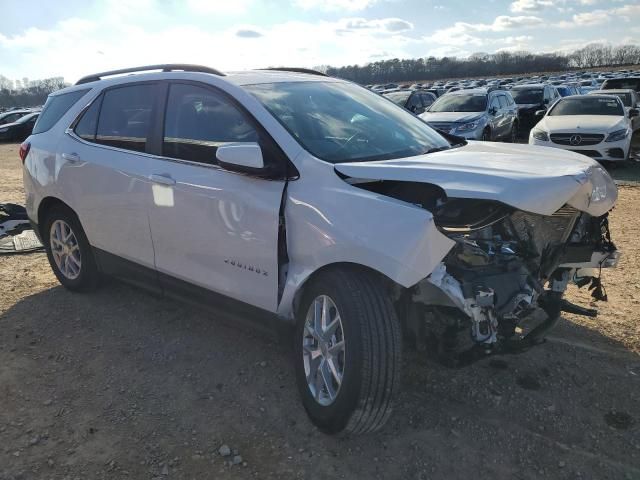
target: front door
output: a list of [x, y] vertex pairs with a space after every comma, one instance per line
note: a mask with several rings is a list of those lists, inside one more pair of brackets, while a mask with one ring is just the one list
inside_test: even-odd
[[[225, 94], [208, 85], [176, 82], [169, 85], [162, 138], [162, 155], [154, 160], [151, 176], [154, 182], [150, 210], [150, 223], [156, 258], [156, 267], [168, 288], [172, 277], [270, 311], [275, 312], [277, 307], [278, 271], [278, 238], [279, 210], [285, 182], [262, 179], [231, 172], [220, 168], [216, 160], [216, 147], [229, 142], [258, 142], [263, 146], [264, 138], [249, 117]], [[265, 162], [269, 161], [263, 147]]]

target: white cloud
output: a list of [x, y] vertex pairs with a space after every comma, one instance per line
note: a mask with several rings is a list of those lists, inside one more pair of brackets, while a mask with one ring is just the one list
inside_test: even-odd
[[551, 0], [517, 0], [512, 2], [510, 6], [510, 10], [515, 13], [530, 13], [538, 11], [545, 7], [553, 6], [554, 2]]
[[386, 33], [394, 33], [405, 32], [413, 29], [413, 24], [409, 22], [399, 18], [372, 19], [370, 20], [363, 18], [350, 18], [341, 20], [339, 22], [342, 26], [337, 30], [340, 32], [346, 32], [363, 31]]
[[186, 5], [193, 12], [201, 14], [214, 14], [218, 15], [231, 14], [242, 14], [247, 12], [253, 3], [253, 0], [187, 0]]
[[569, 21], [565, 20], [555, 23], [554, 26], [564, 28], [593, 27], [606, 24], [614, 21], [619, 22], [636, 22], [640, 20], [640, 5], [630, 4], [608, 9], [599, 9], [588, 12], [574, 14]]
[[378, 0], [294, 0], [292, 4], [305, 10], [318, 9], [328, 11], [343, 11], [352, 12], [364, 10], [376, 2]]

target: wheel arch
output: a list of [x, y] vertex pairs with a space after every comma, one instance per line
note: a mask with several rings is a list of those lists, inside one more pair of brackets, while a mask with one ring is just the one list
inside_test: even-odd
[[43, 198], [38, 206], [37, 213], [37, 220], [38, 232], [43, 239], [42, 235], [47, 232], [43, 232], [44, 222], [48, 213], [53, 208], [57, 206], [62, 207], [68, 210], [79, 220], [77, 213], [71, 208], [68, 204], [56, 197], [48, 196]]
[[399, 284], [382, 272], [371, 267], [358, 263], [342, 261], [338, 261], [324, 265], [308, 274], [299, 284], [292, 298], [290, 316], [286, 317], [288, 321], [295, 322], [295, 318], [306, 290], [313, 282], [317, 278], [325, 272], [338, 269], [350, 270], [356, 272], [363, 272], [371, 275], [379, 279], [385, 288], [392, 292], [396, 291], [401, 292], [406, 288]]

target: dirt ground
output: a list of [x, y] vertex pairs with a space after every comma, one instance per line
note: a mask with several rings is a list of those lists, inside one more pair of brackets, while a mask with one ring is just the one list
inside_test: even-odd
[[[237, 328], [201, 310], [163, 300], [114, 281], [93, 294], [72, 294], [58, 285], [43, 253], [0, 257], [0, 479], [75, 479], [342, 478], [427, 479], [488, 478], [511, 479], [640, 479], [640, 284], [639, 227], [640, 187], [623, 186], [611, 220], [613, 236], [623, 254], [619, 269], [603, 273], [610, 302], [597, 304], [601, 313], [597, 320], [566, 315], [547, 343], [522, 355], [489, 358], [465, 369], [453, 370], [423, 359], [417, 352], [405, 355], [403, 389], [390, 423], [379, 433], [363, 437], [340, 439], [322, 435], [308, 422], [296, 392], [290, 348], [267, 336]], [[1, 145], [0, 150], [0, 201], [24, 202], [17, 145]], [[572, 289], [568, 297], [588, 305], [589, 293]], [[230, 447], [232, 455], [224, 458], [218, 453], [222, 444]], [[230, 460], [236, 454], [242, 457], [234, 466]]]

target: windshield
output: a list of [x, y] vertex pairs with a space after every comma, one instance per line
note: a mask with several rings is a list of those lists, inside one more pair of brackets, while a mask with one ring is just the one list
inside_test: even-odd
[[429, 112], [483, 112], [486, 110], [487, 102], [487, 96], [483, 93], [477, 93], [475, 94], [467, 94], [445, 95], [436, 100], [429, 109]]
[[548, 114], [551, 116], [576, 115], [602, 115], [623, 116], [624, 112], [622, 106], [617, 98], [610, 96], [610, 98], [600, 97], [596, 97], [592, 98], [588, 97], [571, 98], [571, 97], [564, 98], [557, 102]]
[[393, 102], [398, 105], [404, 106], [411, 93], [412, 92], [394, 92], [383, 95]]
[[316, 157], [332, 163], [392, 159], [420, 155], [436, 149], [450, 148], [449, 142], [417, 117], [380, 96], [354, 84], [339, 82], [281, 82], [283, 83], [261, 84], [245, 86], [306, 150]]
[[562, 97], [569, 96], [572, 94], [571, 90], [567, 87], [562, 86], [558, 86], [557, 89], [560, 94]]
[[543, 89], [512, 89], [511, 93], [514, 99], [517, 104], [539, 104], [543, 103]]
[[37, 114], [28, 114], [15, 121], [15, 123], [19, 123], [20, 124], [25, 123], [35, 116], [37, 116]]

